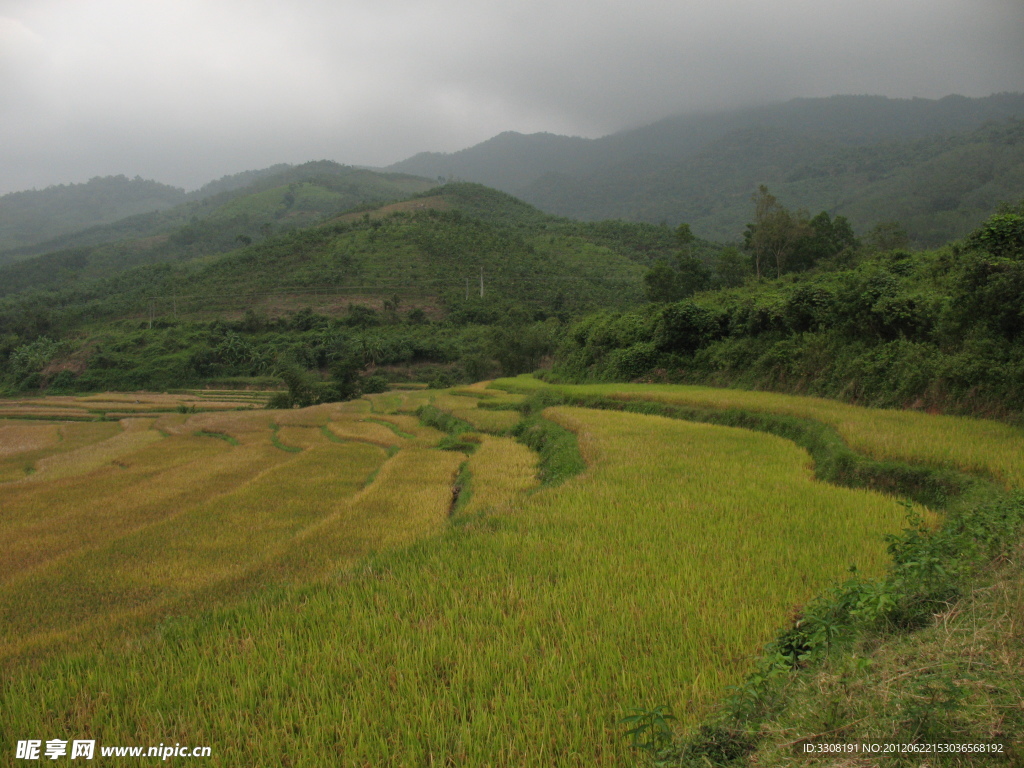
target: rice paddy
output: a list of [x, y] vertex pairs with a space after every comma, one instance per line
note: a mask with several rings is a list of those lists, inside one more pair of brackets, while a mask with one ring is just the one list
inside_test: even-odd
[[[630, 760], [619, 720], [633, 707], [669, 704], [684, 722], [694, 722], [749, 670], [753, 659], [793, 610], [856, 567], [863, 574], [881, 573], [886, 561], [884, 535], [901, 529], [905, 510], [893, 497], [816, 482], [807, 452], [774, 435], [644, 415], [570, 407], [548, 408], [542, 416], [575, 434], [587, 470], [557, 486], [540, 486], [537, 454], [506, 435], [519, 413], [478, 406], [523, 399], [480, 384], [456, 390], [395, 392], [294, 411], [214, 409], [186, 414], [155, 398], [161, 410], [106, 422], [0, 422], [0, 536], [5, 551], [0, 579], [0, 656], [6, 659], [0, 706], [18, 738], [96, 738], [102, 743], [211, 744], [210, 765], [271, 764], [370, 766], [384, 765], [611, 766]], [[632, 387], [614, 389], [617, 395], [794, 413], [832, 423], [852, 445], [872, 455], [953, 464], [1017, 483], [1013, 432], [965, 419], [954, 434], [974, 448], [926, 446], [942, 432], [922, 413], [903, 420], [837, 403], [800, 403], [758, 393], [691, 392], [689, 387]], [[420, 424], [412, 411], [429, 403], [479, 428], [458, 450], [438, 450], [444, 434]], [[516, 379], [502, 384], [531, 388], [532, 380]]]
[[527, 376], [498, 380], [497, 384], [518, 392], [528, 392], [548, 388], [584, 395], [592, 394], [622, 399], [652, 400], [684, 405], [723, 409], [740, 409], [808, 418], [834, 427], [853, 449], [875, 459], [894, 459], [934, 466], [946, 466], [995, 478], [1009, 488], [1024, 488], [1024, 429], [995, 421], [909, 411], [866, 408], [820, 398], [741, 390], [679, 385], [602, 384], [551, 386]]

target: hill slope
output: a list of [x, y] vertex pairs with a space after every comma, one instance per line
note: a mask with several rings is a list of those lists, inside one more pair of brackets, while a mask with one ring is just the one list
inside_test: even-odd
[[[138, 207], [115, 218], [91, 216], [91, 197], [88, 189], [77, 192], [75, 215], [83, 222], [71, 232], [0, 253], [0, 264], [23, 260], [37, 255], [122, 241], [166, 235], [187, 226], [193, 229], [184, 239], [205, 242], [207, 246], [230, 241], [240, 235], [251, 238], [266, 234], [268, 228], [294, 228], [355, 206], [402, 198], [429, 188], [432, 182], [404, 174], [383, 174], [326, 161], [315, 161], [296, 166], [280, 165], [225, 177], [188, 194], [179, 189], [169, 205]], [[0, 232], [16, 230], [20, 220], [15, 210], [6, 229], [0, 225]], [[59, 187], [39, 193], [16, 193], [27, 196], [40, 195], [44, 199]], [[138, 180], [129, 184], [163, 186]]]
[[963, 235], [979, 224], [999, 202], [1019, 198], [1024, 192], [1024, 120], [1008, 120], [960, 134], [858, 146], [846, 145], [830, 137], [808, 136], [774, 128], [749, 129], [732, 132], [694, 156], [674, 163], [652, 156], [634, 158], [583, 176], [550, 173], [523, 191], [523, 198], [557, 214], [590, 219], [614, 216], [632, 220], [689, 222], [702, 236], [724, 241], [739, 240], [749, 216], [751, 191], [764, 183], [788, 205], [845, 216], [862, 234], [881, 221], [897, 219], [919, 245], [934, 246]]
[[38, 247], [62, 246], [34, 259], [29, 251], [23, 251], [21, 261], [0, 267], [0, 296], [32, 288], [41, 288], [72, 284], [76, 280], [104, 277], [138, 265], [184, 260], [228, 251], [247, 243], [263, 240], [277, 232], [305, 227], [355, 207], [404, 198], [431, 187], [430, 181], [402, 174], [383, 174], [326, 162], [313, 162], [294, 167], [288, 166], [269, 174], [253, 173], [257, 177], [241, 187], [231, 188], [231, 177], [203, 188], [215, 193], [162, 211], [135, 216], [80, 232]]
[[[908, 186], [930, 184], [937, 172], [931, 160], [946, 168], [941, 178], [945, 187], [968, 166], [939, 156], [961, 144], [985, 145], [997, 178], [955, 188], [937, 210], [910, 211], [904, 224], [922, 244], [934, 244], [976, 226], [999, 198], [991, 199], [1000, 187], [1019, 190], [1004, 197], [1020, 196], [1015, 151], [1005, 172], [999, 136], [978, 131], [986, 124], [1024, 117], [1024, 94], [999, 94], [979, 99], [952, 96], [937, 100], [853, 96], [807, 99], [721, 114], [676, 117], [595, 140], [539, 134], [528, 136], [506, 133], [455, 154], [423, 153], [391, 166], [390, 170], [478, 181], [511, 192], [549, 212], [588, 219], [619, 217], [643, 221], [689, 222], [703, 237], [734, 240], [742, 230], [750, 195], [762, 182], [776, 185], [787, 204], [847, 215], [862, 232], [884, 217]], [[813, 169], [817, 183], [790, 176], [804, 167]], [[892, 172], [898, 176], [895, 185], [880, 182]], [[963, 209], [958, 217], [949, 217], [948, 210]], [[942, 137], [948, 146], [930, 144]]]
[[[354, 349], [361, 365], [460, 364], [459, 378], [479, 379], [495, 373], [531, 370], [552, 351], [561, 321], [603, 307], [627, 307], [641, 300], [644, 274], [655, 260], [674, 256], [679, 245], [668, 227], [622, 222], [581, 223], [552, 217], [504, 193], [471, 184], [451, 184], [400, 202], [333, 217], [314, 225], [276, 233], [224, 253], [214, 251], [127, 268], [107, 246], [76, 261], [75, 253], [51, 254], [0, 271], [0, 275], [17, 270], [26, 283], [0, 301], [0, 385], [25, 390], [56, 383], [65, 391], [180, 387], [200, 384], [214, 377], [259, 376], [275, 371], [275, 361], [295, 360], [308, 369], [321, 368]], [[717, 252], [715, 245], [693, 242], [693, 253], [707, 257]]]
[[129, 179], [122, 175], [91, 179], [87, 183], [53, 186], [45, 189], [10, 193], [0, 197], [0, 260], [4, 259], [3, 252], [17, 250], [22, 254], [31, 252], [30, 247], [86, 228], [109, 223], [137, 214], [167, 209], [185, 202], [187, 198], [184, 190], [141, 178]]

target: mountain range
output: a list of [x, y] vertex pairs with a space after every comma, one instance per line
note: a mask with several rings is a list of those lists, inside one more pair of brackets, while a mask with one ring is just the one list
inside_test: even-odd
[[847, 216], [861, 234], [882, 221], [898, 219], [919, 245], [935, 245], [968, 232], [999, 202], [1024, 196], [1024, 94], [1002, 93], [983, 98], [951, 96], [939, 100], [852, 96], [805, 99], [718, 114], [679, 116], [597, 139], [507, 132], [454, 154], [421, 153], [386, 169], [423, 176], [473, 180], [508, 192], [548, 212], [589, 220], [611, 218], [675, 224], [686, 222], [702, 237], [726, 242], [738, 240], [751, 213], [750, 195], [763, 183], [787, 206]]
[[548, 213], [584, 220], [618, 219], [675, 226], [685, 221], [699, 237], [723, 243], [738, 242], [753, 213], [751, 195], [764, 183], [785, 206], [847, 217], [861, 236], [883, 221], [899, 221], [917, 246], [934, 246], [968, 233], [1000, 203], [1024, 197], [1024, 94], [1004, 93], [983, 98], [893, 99], [877, 96], [843, 96], [797, 100], [722, 113], [678, 116], [597, 139], [507, 132], [455, 153], [422, 153], [383, 169], [361, 169], [321, 160], [296, 166], [283, 164], [227, 176], [191, 192], [154, 181], [118, 176], [0, 196], [0, 266], [45, 254], [122, 243], [117, 263], [146, 263], [202, 253], [222, 252], [282, 230], [299, 228], [360, 205], [375, 206], [423, 192], [441, 181], [471, 181], [508, 192]]

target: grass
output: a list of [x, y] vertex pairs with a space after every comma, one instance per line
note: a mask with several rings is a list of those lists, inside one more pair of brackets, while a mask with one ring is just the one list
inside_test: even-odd
[[[291, 453], [298, 453], [304, 450], [303, 446], [287, 444], [280, 440], [280, 425], [274, 423], [270, 424], [271, 431], [270, 440], [272, 445], [280, 450]], [[288, 434], [296, 434], [293, 428]]]
[[475, 429], [498, 434], [507, 432], [513, 428], [519, 419], [513, 408], [523, 400], [523, 396], [512, 396], [492, 390], [475, 389], [471, 387], [464, 387], [441, 392], [434, 396], [430, 404], [436, 408], [472, 424]]
[[413, 434], [404, 430], [397, 424], [391, 421], [381, 418], [365, 418], [363, 421], [379, 424], [389, 429], [400, 438], [411, 439], [415, 436]]
[[59, 427], [54, 424], [41, 424], [8, 423], [0, 425], [0, 459], [13, 454], [36, 452], [56, 446], [61, 438]]
[[0, 406], [0, 419], [40, 419], [70, 421], [94, 420], [98, 419], [117, 420], [121, 418], [177, 412], [186, 413], [247, 409], [262, 406], [268, 397], [263, 393], [222, 393], [194, 391], [182, 391], [175, 394], [141, 393], [107, 393], [88, 395], [51, 395], [4, 400]]
[[325, 428], [338, 439], [359, 440], [373, 443], [382, 447], [399, 446], [407, 442], [407, 438], [400, 437], [393, 428], [387, 427], [375, 421], [361, 419], [357, 421], [347, 421], [327, 424]]
[[124, 419], [120, 422], [121, 430], [102, 442], [92, 443], [64, 452], [55, 453], [37, 461], [33, 481], [49, 481], [81, 474], [85, 474], [126, 457], [149, 444], [163, 439], [163, 434], [153, 428], [154, 419], [133, 419]]
[[231, 445], [237, 446], [241, 444], [237, 439], [229, 435], [222, 433], [200, 430], [195, 433], [197, 436], [208, 437], [223, 440]]
[[475, 488], [480, 488], [481, 492], [472, 493], [459, 511], [466, 516], [511, 513], [524, 494], [537, 486], [538, 457], [535, 452], [509, 438], [484, 436], [480, 444], [467, 461], [467, 470]]
[[[1018, 765], [1024, 757], [1018, 737], [1024, 730], [1024, 620], [1024, 550], [1017, 545], [1004, 561], [987, 571], [965, 598], [939, 612], [926, 628], [912, 635], [899, 635], [880, 645], [876, 636], [863, 637], [848, 653], [835, 654], [809, 673], [793, 677], [786, 692], [786, 706], [762, 727], [764, 735], [752, 759], [764, 765], [834, 765], [834, 757], [804, 756], [804, 744], [828, 741], [887, 744], [944, 743], [1003, 746], [1001, 752], [931, 755], [928, 763], [935, 766]], [[878, 755], [849, 755], [842, 764], [854, 768], [877, 765]], [[920, 766], [922, 755], [904, 754], [891, 757], [886, 765]]]
[[[40, 460], [77, 450], [94, 443], [99, 443], [121, 432], [121, 425], [117, 423], [71, 423], [41, 425], [47, 430], [56, 429], [59, 437], [57, 441], [41, 447], [32, 448], [25, 446], [26, 450], [13, 450], [0, 458], [0, 483], [23, 479], [26, 468], [31, 468], [33, 474], [36, 470], [36, 465]], [[6, 422], [5, 428], [16, 428], [22, 422]], [[12, 447], [21, 442], [20, 438], [13, 438], [7, 445]], [[21, 430], [16, 430], [13, 435], [19, 434]]]

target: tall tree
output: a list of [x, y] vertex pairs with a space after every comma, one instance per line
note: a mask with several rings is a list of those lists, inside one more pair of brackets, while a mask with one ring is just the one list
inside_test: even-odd
[[778, 276], [786, 269], [787, 262], [800, 240], [811, 233], [807, 213], [803, 211], [791, 212], [779, 203], [778, 199], [770, 193], [765, 185], [760, 185], [758, 192], [751, 197], [755, 205], [755, 221], [747, 226], [745, 234], [745, 247], [752, 255], [756, 273], [759, 279], [773, 262]]
[[652, 302], [672, 302], [680, 299], [679, 290], [677, 283], [675, 270], [664, 260], [659, 260], [644, 276], [644, 288], [647, 299]]
[[809, 220], [807, 232], [797, 243], [789, 259], [788, 271], [798, 271], [810, 269], [823, 260], [832, 258], [846, 251], [854, 251], [859, 244], [847, 219], [838, 215], [833, 221], [827, 212], [823, 211]]
[[675, 233], [676, 239], [685, 255], [690, 256], [691, 255], [692, 244], [695, 239], [694, 235], [689, 224], [685, 223], [681, 223], [677, 228]]
[[723, 287], [727, 288], [736, 287], [742, 284], [750, 272], [749, 265], [737, 248], [727, 247], [719, 253], [715, 262], [715, 269], [718, 283]]

